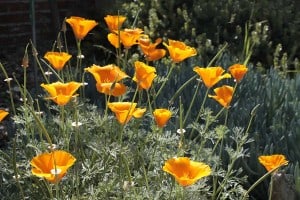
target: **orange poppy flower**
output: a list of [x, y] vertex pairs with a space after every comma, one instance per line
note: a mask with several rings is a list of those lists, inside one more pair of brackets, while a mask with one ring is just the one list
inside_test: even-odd
[[267, 171], [270, 171], [281, 166], [289, 164], [284, 155], [278, 154], [273, 154], [275, 155], [263, 156], [259, 156], [258, 161], [265, 167]]
[[160, 38], [156, 39], [155, 43], [151, 43], [149, 38], [146, 34], [144, 37], [140, 37], [139, 41], [139, 45], [146, 58], [147, 61], [155, 61], [160, 59], [165, 56], [166, 52], [166, 50], [164, 49], [159, 49], [155, 48], [161, 43], [162, 39]]
[[135, 74], [133, 78], [133, 81], [137, 82], [139, 88], [146, 89], [146, 90], [150, 88], [154, 79], [157, 75], [156, 74], [156, 69], [153, 67], [149, 66], [144, 63], [139, 61], [135, 61]]
[[33, 158], [30, 162], [31, 166], [32, 166], [32, 170], [31, 170], [33, 175], [44, 178], [50, 182], [52, 183], [56, 183], [62, 179], [65, 175], [66, 174], [68, 169], [75, 163], [76, 159], [74, 156], [69, 153], [62, 150], [55, 150], [55, 151], [47, 153], [43, 153]]
[[96, 83], [96, 87], [98, 92], [103, 93], [107, 95], [111, 95], [117, 97], [123, 95], [126, 91], [127, 90], [126, 86], [122, 83], [116, 83], [113, 82], [109, 83]]
[[172, 112], [170, 110], [166, 109], [155, 109], [153, 113], [154, 118], [157, 125], [157, 126], [161, 128], [165, 126], [171, 117], [172, 116]]
[[141, 118], [146, 110], [147, 109], [136, 108], [137, 103], [127, 102], [111, 102], [113, 103], [108, 103], [108, 107], [110, 108], [112, 112], [114, 112], [120, 124], [124, 125], [125, 124], [133, 117], [137, 118]]
[[193, 184], [198, 180], [202, 178], [211, 174], [211, 168], [207, 165], [205, 163], [193, 161], [188, 158], [189, 157], [179, 157], [177, 158], [172, 158], [165, 162], [165, 164], [163, 167], [163, 171], [164, 171], [174, 176], [175, 180], [182, 186], [188, 186]]
[[86, 35], [98, 24], [95, 20], [89, 20], [81, 17], [73, 16], [69, 17], [71, 18], [66, 19], [66, 22], [72, 27], [75, 37], [79, 40], [83, 40]]
[[246, 73], [247, 73], [248, 69], [245, 65], [239, 64], [235, 64], [231, 66], [228, 69], [230, 72], [232, 76], [236, 81], [236, 82], [240, 82], [243, 78]]
[[136, 29], [124, 29], [124, 31], [120, 31], [120, 38], [121, 42], [124, 46], [125, 48], [129, 48], [134, 45], [138, 44], [138, 41], [143, 32], [144, 31], [138, 28], [134, 28]]
[[61, 70], [69, 59], [72, 57], [70, 54], [63, 52], [47, 52], [44, 56], [45, 59], [48, 60], [49, 63], [57, 70]]
[[107, 15], [104, 19], [111, 33], [112, 32], [118, 32], [119, 29], [122, 25], [126, 19], [126, 17], [125, 16], [115, 15]]
[[232, 99], [233, 93], [234, 91], [233, 87], [226, 85], [221, 86], [223, 87], [215, 88], [214, 91], [216, 95], [208, 95], [208, 97], [210, 97], [214, 99], [220, 103], [223, 107], [228, 108]]
[[120, 48], [120, 46], [121, 42], [118, 34], [114, 33], [109, 33], [107, 36], [108, 41], [116, 48]]
[[3, 120], [9, 113], [6, 111], [1, 109], [0, 112], [0, 122], [3, 121]]
[[101, 66], [96, 65], [92, 65], [91, 67], [85, 68], [85, 72], [86, 71], [92, 74], [96, 81], [96, 85], [98, 92], [107, 94], [108, 95], [119, 96], [125, 93], [126, 91], [126, 86], [122, 83], [117, 83], [121, 80], [125, 78], [130, 77], [125, 73], [117, 66], [113, 64], [112, 64], [101, 67]]
[[163, 43], [167, 48], [169, 52], [170, 56], [173, 61], [173, 62], [177, 63], [182, 61], [190, 57], [197, 55], [197, 52], [195, 48], [188, 46], [184, 43], [179, 41], [168, 39], [169, 45]]
[[71, 99], [73, 97], [77, 95], [74, 95], [74, 94], [82, 84], [77, 82], [71, 82], [67, 83], [55, 82], [56, 83], [48, 84], [41, 84], [41, 88], [42, 87], [51, 95], [48, 98], [52, 100], [57, 104], [61, 106], [63, 106], [67, 104]]
[[228, 73], [222, 74], [226, 71], [221, 67], [213, 67], [201, 68], [197, 66], [193, 68], [193, 72], [194, 70], [201, 78], [207, 88], [211, 88], [212, 87], [216, 84], [221, 80], [225, 78], [231, 78], [231, 75]]

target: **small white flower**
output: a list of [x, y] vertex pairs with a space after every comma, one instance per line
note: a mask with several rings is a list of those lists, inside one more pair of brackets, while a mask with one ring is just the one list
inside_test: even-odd
[[187, 131], [184, 129], [177, 129], [177, 133], [179, 134], [183, 134]]
[[45, 75], [49, 76], [53, 74], [51, 71], [47, 71], [46, 70]]
[[14, 174], [13, 179], [17, 180], [15, 179], [20, 179], [20, 175], [18, 173], [17, 178]]
[[62, 171], [61, 169], [57, 168], [56, 169], [52, 169], [50, 170], [51, 174], [55, 175], [59, 175]]
[[135, 183], [132, 181], [133, 182], [128, 181], [124, 181], [123, 188], [125, 191], [129, 189], [134, 186]]
[[9, 82], [13, 80], [12, 78], [8, 78], [4, 79], [5, 82]]
[[72, 126], [74, 127], [78, 127], [82, 125], [82, 123], [80, 122], [72, 122]]
[[81, 82], [82, 86], [87, 86], [89, 84], [86, 82], [82, 83]]
[[84, 55], [82, 54], [81, 54], [76, 57], [79, 59], [84, 59]]
[[57, 149], [58, 146], [56, 144], [52, 144], [48, 146], [49, 151], [50, 150], [54, 150]]

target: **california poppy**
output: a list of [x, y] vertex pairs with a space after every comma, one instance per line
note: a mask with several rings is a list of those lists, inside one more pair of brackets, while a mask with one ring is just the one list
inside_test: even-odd
[[68, 169], [75, 163], [76, 159], [73, 155], [65, 151], [61, 150], [55, 150], [51, 152], [43, 153], [33, 158], [30, 162], [31, 166], [32, 166], [32, 170], [31, 170], [33, 175], [44, 178], [50, 182], [52, 183], [56, 183], [60, 181], [65, 175], [66, 174]]
[[221, 80], [225, 78], [231, 78], [231, 75], [228, 73], [222, 74], [226, 71], [221, 67], [220, 66], [214, 67], [201, 68], [197, 66], [193, 68], [193, 72], [194, 70], [201, 78], [207, 88], [211, 88], [212, 87], [216, 84]]
[[289, 164], [284, 155], [279, 154], [275, 154], [273, 155], [263, 156], [259, 156], [258, 161], [265, 167], [267, 171], [270, 171], [281, 166]]
[[142, 37], [140, 37], [139, 41], [139, 45], [143, 53], [144, 54], [147, 61], [155, 61], [160, 59], [165, 56], [166, 52], [166, 50], [164, 49], [160, 49], [156, 48], [162, 41], [162, 39], [160, 38], [156, 39], [155, 43], [151, 43], [151, 42], [148, 36], [146, 35]]
[[155, 109], [153, 113], [154, 118], [157, 125], [157, 126], [161, 128], [165, 126], [171, 117], [172, 116], [172, 112], [171, 111], [167, 109], [162, 109], [163, 108], [159, 109]]
[[233, 87], [227, 85], [223, 85], [222, 87], [215, 88], [214, 91], [216, 95], [208, 95], [208, 97], [210, 97], [214, 99], [220, 103], [223, 107], [228, 108], [232, 99], [233, 94], [234, 90]]
[[54, 82], [56, 83], [46, 84], [41, 84], [41, 88], [42, 87], [51, 95], [48, 98], [52, 100], [59, 105], [62, 106], [66, 105], [71, 99], [74, 95], [75, 96], [74, 94], [82, 84], [77, 82], [61, 83], [63, 82]]
[[193, 184], [198, 180], [202, 178], [211, 174], [211, 168], [207, 165], [205, 163], [193, 161], [188, 158], [189, 157], [180, 157], [176, 158], [172, 158], [166, 161], [164, 166], [163, 167], [163, 171], [164, 171], [174, 176], [175, 180], [181, 185], [184, 186], [188, 186]]
[[51, 65], [57, 70], [61, 70], [69, 59], [72, 57], [70, 54], [63, 52], [47, 52], [44, 56], [44, 58], [48, 60]]
[[248, 69], [245, 65], [239, 64], [235, 64], [231, 66], [228, 69], [230, 72], [232, 76], [236, 81], [236, 82], [240, 82], [243, 78], [246, 73], [247, 73]]
[[108, 41], [117, 49], [121, 47], [120, 46], [121, 42], [118, 34], [114, 33], [109, 33], [107, 36]]
[[116, 32], [116, 34], [126, 19], [126, 17], [125, 16], [117, 15], [107, 15], [104, 19], [111, 33], [112, 32]]
[[0, 112], [0, 123], [9, 113], [7, 111], [1, 109]]
[[120, 124], [124, 125], [125, 124], [133, 117], [137, 118], [141, 118], [146, 110], [147, 109], [136, 108], [137, 104], [138, 103], [126, 102], [111, 102], [113, 103], [108, 103], [108, 107], [112, 110], [111, 111], [115, 113], [116, 117]]
[[123, 79], [129, 77], [125, 72], [121, 71], [121, 69], [117, 66], [113, 64], [112, 64], [101, 67], [101, 66], [96, 65], [92, 65], [91, 67], [85, 68], [85, 72], [86, 71], [92, 74], [96, 81], [96, 85], [98, 92], [107, 94], [108, 95], [119, 96], [125, 93], [126, 91], [126, 86], [122, 83], [118, 83]]
[[139, 61], [135, 61], [134, 66], [135, 64], [135, 74], [133, 78], [133, 81], [137, 82], [139, 88], [146, 89], [146, 90], [150, 88], [154, 79], [157, 75], [156, 74], [156, 70], [154, 67], [146, 65], [145, 63]]
[[163, 43], [167, 48], [169, 52], [170, 56], [173, 61], [173, 62], [177, 63], [182, 61], [190, 57], [197, 55], [197, 52], [195, 48], [188, 46], [184, 43], [183, 42], [169, 39], [169, 41], [168, 39], [169, 45]]
[[138, 41], [143, 32], [143, 30], [138, 28], [130, 29], [127, 28], [121, 31], [120, 32], [120, 38], [121, 42], [124, 46], [125, 48], [129, 48], [134, 45], [138, 44]]
[[66, 19], [66, 22], [72, 27], [75, 37], [79, 40], [83, 40], [86, 35], [98, 24], [95, 20], [89, 20], [81, 17], [73, 16], [69, 17], [71, 18]]

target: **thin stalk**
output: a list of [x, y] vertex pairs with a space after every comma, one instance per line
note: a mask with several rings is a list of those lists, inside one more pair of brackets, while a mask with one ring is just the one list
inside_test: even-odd
[[13, 98], [13, 94], [10, 82], [12, 79], [8, 77], [8, 75], [4, 67], [0, 61], [0, 67], [5, 77], [5, 79], [8, 85], [10, 98], [11, 105], [13, 112], [14, 115], [16, 115], [16, 111], [14, 102]]
[[23, 197], [21, 198], [25, 200], [24, 192], [19, 180], [19, 176], [17, 168], [16, 159], [16, 138], [14, 138], [13, 147], [13, 160], [12, 158], [13, 164], [12, 162], [15, 176], [15, 179], [17, 183], [18, 187], [20, 191], [20, 196]]
[[153, 100], [153, 101], [156, 100], [156, 99], [159, 95], [164, 87], [172, 72], [175, 67], [175, 65], [173, 62], [172, 66], [171, 66], [169, 71], [166, 77], [166, 79], [162, 84], [155, 96]]
[[200, 86], [200, 81], [199, 81], [196, 88], [192, 99], [188, 109], [186, 113], [185, 117], [183, 121], [183, 125], [185, 125], [185, 123], [190, 113], [192, 107], [196, 98], [198, 90]]
[[282, 166], [278, 166], [278, 167], [271, 170], [266, 173], [261, 177], [253, 184], [251, 186], [244, 194], [242, 199], [240, 200], [242, 200], [246, 199], [250, 192], [258, 185], [270, 175], [272, 175], [274, 171], [276, 174], [275, 170], [276, 171], [281, 167], [284, 165], [280, 165]]

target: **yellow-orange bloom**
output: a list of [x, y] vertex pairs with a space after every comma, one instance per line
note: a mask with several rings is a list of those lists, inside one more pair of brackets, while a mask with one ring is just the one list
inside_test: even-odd
[[164, 49], [159, 49], [155, 48], [162, 42], [162, 39], [160, 38], [156, 39], [155, 43], [151, 43], [149, 38], [146, 34], [144, 37], [140, 37], [139, 41], [139, 45], [146, 58], [147, 61], [155, 61], [160, 59], [165, 56], [166, 52], [166, 50]]
[[182, 61], [190, 57], [197, 55], [197, 52], [195, 48], [188, 46], [184, 43], [183, 42], [169, 39], [169, 41], [168, 39], [169, 45], [163, 43], [167, 48], [169, 52], [171, 58], [173, 62], [177, 63]]
[[0, 112], [0, 123], [9, 113], [7, 111], [1, 109]]
[[275, 154], [273, 155], [263, 156], [259, 156], [258, 161], [265, 167], [267, 171], [270, 171], [281, 166], [289, 164], [284, 155], [279, 154]]
[[211, 88], [212, 87], [216, 84], [221, 80], [225, 78], [231, 78], [231, 75], [228, 73], [222, 74], [226, 71], [221, 67], [213, 67], [201, 68], [197, 66], [193, 68], [193, 72], [194, 70], [201, 78], [207, 88]]
[[163, 165], [163, 170], [168, 173], [174, 176], [175, 180], [181, 185], [184, 186], [188, 186], [193, 184], [198, 180], [202, 178], [211, 174], [211, 168], [207, 165], [205, 163], [193, 161], [191, 160], [187, 157], [180, 157], [176, 158], [173, 158], [166, 161], [164, 167]]
[[114, 33], [109, 33], [107, 37], [108, 41], [116, 48], [120, 48], [120, 46], [121, 42], [118, 34]]
[[116, 117], [120, 124], [124, 125], [125, 124], [133, 117], [137, 118], [141, 118], [146, 110], [147, 109], [136, 108], [137, 104], [138, 103], [126, 102], [111, 102], [113, 103], [108, 103], [108, 107], [109, 107], [111, 111], [115, 113]]
[[245, 65], [239, 64], [235, 64], [231, 66], [228, 69], [232, 76], [236, 81], [236, 82], [240, 82], [243, 78], [246, 73], [247, 73], [248, 69]]
[[122, 43], [124, 47], [128, 49], [134, 45], [138, 44], [138, 41], [141, 36], [142, 36], [143, 30], [139, 29], [140, 28], [136, 28], [134, 29], [125, 29], [121, 31], [119, 31], [119, 36], [117, 32], [111, 33], [109, 33], [107, 37], [108, 37], [109, 42], [116, 48], [119, 48]]
[[146, 89], [146, 90], [150, 88], [154, 79], [157, 75], [156, 74], [156, 70], [154, 67], [146, 65], [145, 63], [139, 61], [135, 61], [135, 74], [133, 78], [133, 81], [137, 82], [139, 88]]
[[59, 71], [60, 70], [64, 67], [66, 63], [72, 56], [70, 54], [63, 52], [47, 52], [44, 56], [45, 59], [48, 60], [48, 61], [55, 69]]
[[120, 31], [120, 38], [121, 42], [124, 46], [125, 48], [129, 48], [134, 45], [138, 44], [138, 41], [141, 36], [143, 32], [144, 31], [138, 28], [134, 28], [136, 29], [125, 29], [122, 31]]
[[111, 33], [112, 32], [118, 32], [118, 31], [126, 19], [126, 17], [125, 16], [117, 15], [107, 15], [104, 19]]
[[210, 97], [214, 99], [220, 103], [223, 107], [228, 108], [232, 99], [233, 94], [234, 90], [233, 87], [227, 85], [223, 85], [222, 87], [215, 88], [214, 91], [216, 95], [208, 95], [208, 97]]
[[122, 83], [117, 83], [112, 82], [108, 83], [96, 83], [96, 87], [98, 92], [103, 93], [107, 95], [111, 95], [117, 97], [123, 95], [126, 91], [127, 90], [126, 86]]
[[159, 109], [155, 109], [153, 113], [154, 118], [157, 125], [157, 126], [161, 128], [165, 126], [171, 117], [172, 116], [172, 112], [171, 111], [167, 109], [162, 109], [163, 108]]
[[95, 20], [89, 20], [81, 17], [73, 16], [69, 17], [71, 18], [66, 19], [66, 22], [72, 27], [73, 31], [73, 32], [75, 36], [78, 40], [83, 40], [86, 35], [98, 24]]
[[91, 67], [85, 68], [85, 72], [86, 71], [92, 74], [96, 81], [96, 85], [98, 92], [103, 93], [108, 95], [119, 96], [125, 93], [126, 91], [126, 86], [122, 83], [117, 83], [121, 80], [125, 78], [129, 77], [125, 72], [121, 71], [121, 69], [117, 66], [113, 64], [112, 64], [101, 67], [101, 66], [96, 65], [92, 65]]
[[50, 182], [52, 183], [56, 183], [62, 179], [65, 175], [66, 174], [68, 169], [75, 163], [76, 159], [73, 155], [69, 153], [62, 150], [55, 150], [55, 151], [47, 153], [43, 153], [33, 158], [30, 163], [32, 167], [32, 174], [36, 176], [44, 178]]
[[77, 82], [73, 82], [75, 81], [67, 83], [57, 82], [49, 84], [41, 84], [41, 88], [42, 87], [51, 95], [48, 98], [52, 100], [57, 104], [61, 106], [63, 106], [67, 104], [71, 99], [73, 96], [77, 96], [74, 94], [82, 84]]

